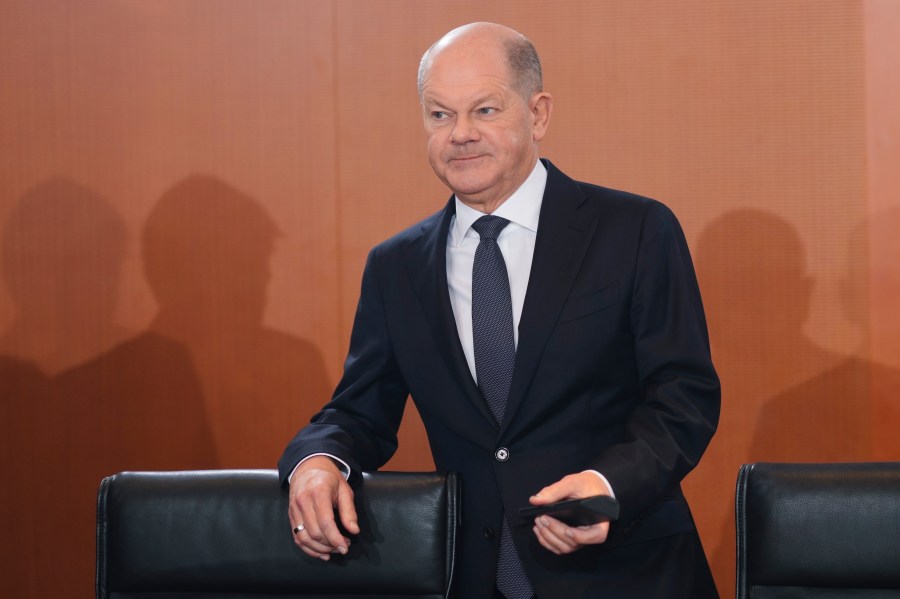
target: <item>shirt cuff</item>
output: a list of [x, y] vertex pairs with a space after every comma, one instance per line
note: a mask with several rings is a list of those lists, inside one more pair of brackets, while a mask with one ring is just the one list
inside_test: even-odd
[[290, 483], [294, 474], [299, 466], [311, 458], [319, 456], [324, 456], [333, 460], [346, 480], [348, 480], [350, 475], [351, 470], [348, 464], [342, 460], [330, 454], [324, 453], [315, 453], [307, 456], [300, 460], [288, 476], [288, 483]]
[[583, 472], [589, 472], [594, 474], [598, 476], [606, 486], [609, 492], [609, 495], [613, 498], [615, 498], [615, 493], [611, 485], [606, 477], [598, 471], [594, 470], [586, 470]]

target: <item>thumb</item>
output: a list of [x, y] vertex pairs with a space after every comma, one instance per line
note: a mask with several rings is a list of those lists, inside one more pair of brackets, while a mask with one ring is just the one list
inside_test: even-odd
[[528, 499], [532, 505], [543, 505], [559, 501], [576, 497], [577, 488], [575, 483], [571, 476], [567, 476], [557, 482], [545, 487]]

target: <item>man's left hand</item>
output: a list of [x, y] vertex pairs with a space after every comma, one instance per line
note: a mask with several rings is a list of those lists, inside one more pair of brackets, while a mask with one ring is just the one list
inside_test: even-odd
[[[550, 516], [542, 515], [535, 519], [534, 532], [540, 544], [550, 551], [558, 555], [568, 554], [578, 550], [585, 545], [602, 543], [606, 541], [609, 530], [609, 521], [603, 522], [588, 526], [569, 526]], [[543, 505], [569, 499], [579, 499], [599, 495], [611, 495], [610, 489], [596, 473], [588, 471], [566, 476], [559, 481], [544, 488], [528, 500], [533, 505]]]

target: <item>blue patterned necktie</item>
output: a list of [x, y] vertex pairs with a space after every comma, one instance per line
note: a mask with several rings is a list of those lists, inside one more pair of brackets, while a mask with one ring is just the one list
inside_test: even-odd
[[[509, 221], [497, 216], [485, 215], [471, 225], [481, 238], [474, 257], [472, 280], [472, 311], [474, 358], [479, 387], [497, 423], [502, 425], [515, 362], [515, 344], [511, 296], [508, 274], [503, 256], [496, 242], [497, 237]], [[501, 530], [496, 584], [498, 589], [509, 599], [530, 599], [534, 594], [514, 545], [507, 519], [504, 514]]]
[[496, 242], [497, 237], [509, 221], [500, 217], [486, 215], [474, 222], [472, 228], [482, 237], [475, 253], [472, 278], [472, 305], [473, 339], [475, 366], [479, 386], [486, 401], [498, 424], [502, 424], [515, 362], [515, 346], [511, 297], [508, 274], [503, 256]]

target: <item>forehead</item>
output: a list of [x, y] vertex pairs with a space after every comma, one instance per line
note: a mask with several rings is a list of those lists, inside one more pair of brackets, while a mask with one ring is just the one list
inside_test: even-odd
[[510, 75], [505, 52], [495, 44], [455, 44], [439, 51], [430, 61], [423, 78], [423, 92], [427, 95], [470, 90], [474, 93], [482, 93], [486, 91], [511, 87]]

